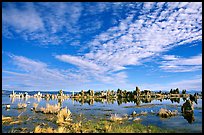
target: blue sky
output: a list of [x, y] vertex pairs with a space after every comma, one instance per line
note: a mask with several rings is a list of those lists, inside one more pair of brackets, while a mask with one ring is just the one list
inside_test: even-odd
[[117, 88], [132, 90], [138, 85], [141, 89], [162, 90], [169, 90], [172, 88], [187, 89], [187, 91], [194, 90], [202, 90], [202, 3], [196, 2], [191, 3], [185, 2], [172, 2], [168, 3], [158, 2], [149, 2], [145, 3], [137, 2], [121, 2], [111, 3], [95, 2], [89, 3], [69, 2], [65, 3], [61, 2], [57, 3], [42, 2], [34, 3], [29, 2], [17, 3], [13, 3], [3, 2], [2, 8], [2, 89], [27, 90], [57, 90], [61, 89], [69, 91], [76, 91], [92, 89], [96, 90], [119, 89]]

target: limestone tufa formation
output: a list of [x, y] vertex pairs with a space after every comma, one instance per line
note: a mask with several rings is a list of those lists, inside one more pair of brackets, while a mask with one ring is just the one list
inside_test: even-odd
[[177, 110], [173, 111], [172, 111], [165, 109], [161, 108], [159, 112], [158, 113], [159, 116], [165, 118], [166, 118], [177, 115], [178, 113], [178, 111]]

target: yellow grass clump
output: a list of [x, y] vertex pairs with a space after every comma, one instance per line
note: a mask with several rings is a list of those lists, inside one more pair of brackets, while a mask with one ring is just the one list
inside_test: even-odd
[[115, 114], [113, 115], [111, 115], [110, 120], [113, 121], [119, 121], [123, 120], [123, 118], [118, 116]]
[[10, 117], [4, 117], [2, 114], [2, 123], [8, 122], [12, 121], [12, 118]]
[[20, 120], [16, 120], [18, 121], [13, 121], [9, 123], [10, 125], [15, 124], [19, 124], [23, 122]]
[[104, 128], [105, 132], [107, 132], [111, 131], [112, 125], [106, 122], [104, 124]]
[[33, 107], [35, 111], [38, 105], [38, 103], [33, 103]]
[[39, 124], [36, 128], [35, 126], [34, 133], [54, 133], [54, 129], [50, 127], [46, 128], [41, 128]]
[[57, 128], [59, 129], [54, 130], [54, 133], [68, 133], [65, 127], [60, 126], [60, 127]]
[[79, 123], [72, 123], [71, 126], [71, 132], [76, 133], [81, 133], [82, 131], [82, 122], [77, 122]]
[[72, 121], [71, 116], [71, 112], [69, 109], [68, 110], [66, 106], [65, 108], [61, 109], [59, 113], [57, 115], [57, 122], [58, 124], [62, 124], [69, 123], [71, 121]]
[[46, 108], [42, 107], [40, 109], [41, 112], [46, 114], [50, 113], [48, 114], [57, 114], [59, 112], [60, 108], [60, 106], [56, 105], [58, 104], [54, 105], [46, 104]]
[[35, 133], [67, 133], [70, 131], [68, 130], [64, 127], [59, 127], [56, 129], [49, 127], [40, 127], [40, 125], [39, 125], [35, 127], [34, 132]]
[[18, 103], [18, 109], [22, 109], [27, 107], [27, 104], [25, 103]]

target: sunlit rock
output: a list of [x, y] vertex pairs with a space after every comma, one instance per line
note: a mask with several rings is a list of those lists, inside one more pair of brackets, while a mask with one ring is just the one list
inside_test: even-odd
[[147, 112], [143, 111], [139, 114], [143, 115], [147, 115]]
[[165, 118], [177, 115], [178, 113], [178, 111], [177, 110], [173, 111], [172, 111], [165, 109], [161, 108], [159, 112], [158, 113], [159, 116]]
[[134, 118], [133, 121], [141, 121], [142, 119], [138, 117], [136, 118]]
[[194, 109], [193, 101], [189, 100], [186, 100], [186, 101], [181, 108], [181, 111], [184, 113], [188, 112], [192, 112]]
[[18, 109], [22, 109], [27, 107], [27, 104], [25, 103], [18, 103]]
[[10, 109], [10, 105], [6, 105], [6, 109]]
[[123, 120], [123, 118], [119, 116], [117, 116], [117, 114], [112, 115], [114, 114], [112, 114], [110, 118], [111, 121], [119, 121]]
[[132, 113], [133, 116], [136, 116], [137, 114], [134, 110]]

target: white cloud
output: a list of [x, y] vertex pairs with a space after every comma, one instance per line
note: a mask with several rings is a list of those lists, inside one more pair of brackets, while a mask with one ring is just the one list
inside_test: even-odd
[[179, 80], [175, 80], [175, 82], [164, 84], [166, 85], [158, 84], [141, 84], [138, 86], [142, 89], [149, 89], [154, 91], [155, 90], [159, 90], [170, 91], [170, 89], [174, 89], [179, 88], [181, 90], [185, 89], [188, 91], [186, 92], [193, 90], [201, 91], [202, 89], [202, 78], [192, 78], [194, 79]]
[[[196, 40], [202, 40], [202, 29], [202, 3], [185, 3], [181, 2], [157, 3], [150, 2], [146, 3], [142, 6], [142, 3], [132, 3], [128, 2], [124, 3], [101, 3], [103, 2], [95, 3], [62, 3], [64, 2], [52, 3], [21, 3], [24, 9], [17, 7], [15, 3], [6, 3], [10, 6], [5, 6], [2, 8], [3, 30], [4, 36], [13, 35], [9, 32], [14, 31], [20, 34], [25, 39], [38, 41], [42, 44], [61, 44], [65, 42], [71, 42], [75, 39], [79, 40], [81, 35], [90, 34], [98, 34], [98, 30], [103, 26], [103, 23], [112, 23], [105, 20], [101, 20], [102, 13], [109, 11], [111, 16], [120, 26], [113, 27], [96, 37], [101, 39], [100, 35], [107, 33], [112, 33], [112, 36], [104, 41], [113, 40], [119, 43], [116, 39], [121, 34], [125, 38], [120, 40], [126, 41], [124, 39], [136, 40], [141, 40], [147, 47], [151, 42], [155, 48], [158, 44], [163, 44], [160, 49], [164, 49], [168, 44], [182, 44]], [[140, 14], [136, 21], [132, 21], [137, 12]], [[121, 12], [125, 12], [126, 20], [121, 16]], [[165, 4], [167, 8], [163, 10], [162, 7]], [[177, 12], [175, 8], [180, 8]], [[107, 29], [103, 27], [103, 31]], [[127, 36], [129, 34], [133, 37]], [[133, 40], [132, 43], [136, 44]], [[152, 10], [152, 12], [148, 11]]]
[[12, 60], [12, 64], [16, 65], [15, 71], [9, 70], [3, 70], [2, 78], [2, 87], [5, 89], [13, 89], [30, 90], [34, 90], [38, 89], [43, 90], [60, 90], [58, 89], [71, 90], [79, 91], [82, 89], [87, 89], [94, 88], [97, 90], [103, 90], [95, 86], [95, 84], [101, 85], [106, 86], [106, 83], [108, 88], [114, 87], [115, 89], [120, 86], [117, 84], [125, 84], [124, 80], [127, 78], [126, 73], [122, 72], [113, 74], [104, 72], [102, 70], [98, 70], [92, 63], [88, 63], [88, 64], [81, 59], [74, 59], [70, 56], [56, 57], [57, 59], [67, 61], [78, 66], [79, 64], [80, 70], [70, 70], [72, 69], [65, 70], [61, 70], [54, 68], [52, 68], [47, 64], [40, 61], [30, 59], [22, 56], [17, 56], [12, 54], [8, 54]]
[[191, 58], [182, 58], [172, 55], [166, 55], [162, 58], [166, 61], [162, 61], [161, 64], [160, 68], [167, 72], [188, 72], [200, 70], [202, 69], [202, 54], [199, 55], [190, 57]]
[[79, 69], [78, 72], [80, 72], [80, 74], [83, 74], [87, 77], [85, 78], [89, 80], [96, 81], [94, 80], [107, 84], [113, 84], [111, 85], [116, 86], [119, 84], [125, 84], [127, 80], [127, 76], [125, 72], [113, 73], [114, 71], [121, 70], [119, 66], [114, 69], [110, 71], [109, 67], [107, 67], [104, 65], [98, 65], [89, 60], [89, 61], [83, 58], [78, 56], [79, 57], [67, 55], [56, 55], [55, 58], [61, 61], [75, 65], [80, 68]]
[[179, 59], [174, 55], [164, 55], [163, 58], [165, 60], [174, 60]]
[[[29, 41], [31, 40], [36, 41], [40, 43], [40, 45], [55, 44], [62, 44], [62, 41], [67, 42], [75, 38], [79, 35], [74, 36], [73, 34], [76, 34], [77, 30], [79, 33], [79, 27], [77, 26], [79, 18], [81, 17], [81, 11], [83, 10], [81, 6], [81, 3], [61, 3], [63, 2], [55, 3], [30, 3], [26, 2], [24, 3], [20, 3], [20, 7], [18, 6], [14, 3], [5, 3], [6, 6], [2, 7], [3, 36], [9, 37], [10, 38], [14, 38], [12, 34], [10, 33], [17, 33], [18, 36], [17, 36]], [[22, 7], [24, 8], [19, 8]]]
[[[46, 25], [43, 26], [45, 30], [41, 33], [36, 33], [22, 34], [25, 39], [40, 40], [45, 43], [49, 43], [58, 44], [63, 42], [80, 40], [80, 35], [87, 35], [86, 31], [97, 30], [100, 28], [103, 21], [97, 20], [90, 20], [86, 19], [87, 15], [87, 12], [94, 16], [100, 17], [100, 12], [104, 12], [110, 9], [113, 10], [112, 14], [117, 23], [113, 24], [109, 29], [103, 29], [103, 32], [93, 35], [97, 35], [90, 41], [89, 39], [87, 44], [80, 43], [87, 47], [89, 52], [87, 52], [81, 56], [73, 56], [68, 54], [58, 55], [54, 56], [59, 60], [70, 63], [79, 67], [79, 72], [87, 77], [87, 80], [92, 79], [107, 83], [111, 82], [118, 83], [127, 83], [127, 76], [125, 70], [128, 70], [127, 66], [136, 65], [140, 65], [147, 61], [152, 59], [162, 53], [171, 49], [176, 46], [182, 45], [196, 41], [202, 41], [202, 3], [184, 3], [173, 2], [169, 3], [163, 3], [159, 4], [151, 3], [145, 3], [143, 8], [141, 4], [133, 3], [115, 3], [111, 4], [106, 8], [103, 6], [98, 10], [98, 6], [88, 5], [86, 10], [81, 4], [68, 4], [60, 3], [59, 5], [55, 6], [49, 3], [41, 3], [45, 8], [40, 9], [38, 13], [40, 14], [41, 18]], [[173, 56], [166, 56], [166, 60], [170, 61], [171, 65], [164, 62], [160, 68], [167, 70], [175, 69], [171, 71], [177, 72], [197, 70], [201, 68], [200, 60], [200, 56], [191, 58], [191, 60], [178, 58]], [[84, 28], [78, 25], [79, 20], [86, 22], [93, 22], [85, 27], [93, 26], [90, 28]], [[43, 64], [42, 69], [46, 69], [47, 74], [55, 72], [52, 70], [47, 70], [47, 66]], [[127, 10], [126, 18], [123, 20], [120, 13]], [[48, 8], [50, 12], [43, 18], [43, 11], [47, 10]], [[63, 34], [56, 35], [56, 33], [60, 33], [62, 29], [65, 30]], [[180, 65], [173, 63], [177, 60], [180, 60]], [[128, 11], [129, 9], [135, 7], [134, 12]], [[3, 9], [3, 14], [9, 10], [7, 9]], [[163, 5], [167, 6], [166, 9], [162, 9]], [[17, 66], [24, 67], [23, 63]], [[137, 11], [139, 16], [135, 18]], [[93, 21], [97, 23], [95, 27]], [[25, 66], [24, 69], [28, 68], [29, 71], [29, 67]], [[106, 3], [101, 3], [99, 5], [103, 5]], [[16, 21], [12, 22], [16, 25]], [[188, 69], [186, 67], [193, 66]], [[64, 74], [59, 73], [60, 76]], [[69, 10], [64, 10], [68, 8]], [[88, 11], [84, 13], [85, 10]]]
[[2, 85], [4, 89], [18, 89], [20, 88], [26, 90], [32, 90], [41, 89], [50, 90], [56, 89], [54, 90], [64, 89], [77, 88], [75, 87], [80, 85], [79, 84], [83, 85], [83, 84], [88, 82], [89, 81], [85, 74], [77, 73], [78, 72], [73, 72], [70, 70], [62, 70], [51, 68], [45, 63], [27, 58], [22, 56], [17, 56], [13, 54], [9, 56], [12, 58], [13, 65], [14, 64], [18, 67], [14, 70], [16, 70], [19, 72], [13, 71], [3, 70], [3, 85]]
[[[85, 54], [85, 58], [84, 59], [88, 60], [92, 60], [92, 62], [101, 65], [106, 65], [110, 70], [117, 69], [115, 70], [125, 69], [125, 65], [136, 65], [141, 64], [144, 58], [152, 57], [159, 53], [167, 51], [176, 46], [187, 41], [191, 42], [195, 40], [201, 40], [202, 31], [201, 29], [201, 23], [197, 28], [193, 27], [189, 27], [189, 25], [199, 23], [201, 18], [200, 17], [201, 9], [200, 7], [195, 15], [194, 13], [194, 18], [190, 18], [192, 14], [185, 13], [186, 18], [179, 17], [180, 11], [175, 12], [171, 11], [162, 11], [161, 15], [155, 20], [147, 17], [152, 15], [154, 19], [158, 17], [154, 17], [156, 10], [154, 12], [147, 15], [143, 15], [139, 16], [139, 20], [133, 21], [132, 19], [132, 15], [121, 21], [118, 27], [114, 26], [115, 27], [110, 28], [105, 32], [97, 36], [93, 41], [89, 43], [90, 52]], [[190, 3], [184, 10], [192, 9], [194, 3]], [[150, 7], [152, 8], [151, 4], [144, 8]], [[167, 19], [164, 21], [160, 22], [161, 19]], [[176, 3], [167, 3], [174, 5]], [[118, 69], [115, 67], [119, 67]]]
[[27, 2], [26, 5], [29, 6], [24, 8], [26, 9], [20, 10], [16, 8], [12, 5], [11, 6], [9, 9], [2, 9], [2, 13], [3, 25], [9, 25], [15, 28], [16, 32], [20, 33], [24, 31], [33, 32], [44, 29], [44, 25], [42, 20], [39, 15], [36, 11], [32, 3], [28, 4]]
[[[201, 5], [192, 3], [186, 5], [185, 9], [180, 10], [181, 8], [177, 11], [165, 9], [166, 10], [161, 10], [161, 5], [156, 5], [151, 3], [144, 6], [144, 10], [148, 8], [151, 9], [155, 6], [159, 6], [159, 8], [154, 9], [153, 12], [146, 14], [141, 14], [137, 20], [133, 20], [132, 13], [127, 18], [122, 20], [118, 25], [110, 28], [106, 31], [96, 36], [88, 45], [90, 52], [84, 54], [83, 58], [67, 55], [70, 58], [65, 62], [71, 63], [80, 67], [80, 64], [90, 68], [85, 71], [96, 75], [93, 75], [100, 80], [101, 72], [95, 71], [93, 67], [100, 67], [103, 74], [107, 76], [106, 80], [110, 81], [112, 79], [109, 78], [110, 74], [113, 76], [115, 75], [114, 71], [119, 71], [127, 69], [126, 66], [133, 65], [140, 65], [148, 60], [157, 56], [161, 53], [169, 50], [176, 46], [181, 45], [185, 42], [189, 43], [193, 41], [202, 40], [202, 28], [200, 15], [202, 11]], [[187, 72], [200, 69], [201, 65], [197, 64], [192, 67], [188, 69], [186, 68], [187, 64], [192, 65], [192, 61], [195, 61], [194, 64], [198, 62], [201, 58], [200, 56], [193, 58], [191, 60], [183, 59], [180, 61], [181, 65], [169, 65], [168, 62], [166, 66], [159, 66], [165, 70], [170, 69], [174, 69], [170, 71], [179, 72]], [[175, 60], [180, 59], [173, 56], [166, 56], [166, 59], [171, 60]], [[186, 12], [184, 11], [194, 9], [198, 12], [194, 14]], [[179, 6], [175, 3], [168, 3], [168, 5], [174, 6], [173, 9]], [[197, 25], [197, 27], [188, 27], [193, 25]], [[126, 76], [123, 82], [126, 82]], [[90, 63], [95, 65], [87, 66], [91, 64]], [[182, 7], [185, 5], [179, 5]], [[141, 11], [142, 13], [146, 11]]]
[[[36, 71], [40, 70], [44, 68], [46, 68], [47, 65], [41, 62], [33, 61], [26, 58], [22, 56], [20, 56], [10, 55], [11, 58], [15, 61], [14, 64], [15, 64], [19, 67], [26, 71], [36, 70]], [[33, 68], [34, 67], [36, 68]]]
[[97, 65], [91, 62], [92, 61], [82, 60], [84, 59], [80, 57], [76, 57], [68, 55], [58, 55], [54, 57], [56, 57], [56, 58], [62, 61], [69, 63], [71, 63], [82, 68], [83, 68], [87, 69], [86, 68], [94, 70], [100, 70], [100, 67]]

